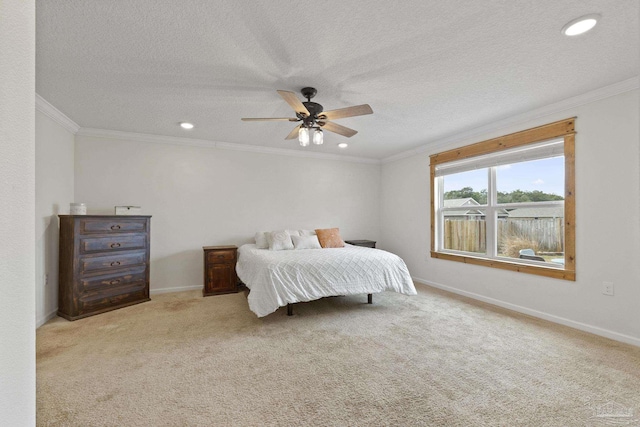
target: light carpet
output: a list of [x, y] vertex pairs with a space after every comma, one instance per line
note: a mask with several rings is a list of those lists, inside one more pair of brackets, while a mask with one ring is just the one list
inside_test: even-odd
[[37, 330], [37, 425], [42, 426], [511, 426], [603, 426], [612, 421], [640, 426], [640, 349], [635, 347], [495, 307], [417, 284], [418, 296], [411, 297], [393, 293], [374, 294], [374, 305], [366, 305], [366, 295], [330, 298], [295, 305], [293, 317], [288, 317], [284, 308], [262, 319], [250, 313], [244, 293], [202, 298], [200, 291], [157, 295], [149, 302], [72, 322], [57, 317]]

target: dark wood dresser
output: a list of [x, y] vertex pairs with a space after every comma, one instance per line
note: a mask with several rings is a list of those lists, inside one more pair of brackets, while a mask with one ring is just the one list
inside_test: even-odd
[[203, 247], [204, 253], [204, 281], [203, 296], [216, 295], [239, 292], [238, 281], [235, 268], [237, 259], [237, 247], [232, 245], [227, 246], [207, 246]]
[[74, 320], [150, 300], [149, 295], [150, 221], [151, 216], [77, 215], [60, 215], [58, 315], [69, 320]]

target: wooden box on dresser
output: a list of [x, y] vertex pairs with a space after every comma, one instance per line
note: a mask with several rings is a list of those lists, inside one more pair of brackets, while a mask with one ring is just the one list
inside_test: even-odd
[[237, 247], [232, 245], [227, 246], [207, 246], [203, 247], [204, 255], [204, 281], [203, 296], [216, 295], [239, 292], [238, 281], [235, 268], [237, 259]]
[[98, 215], [60, 215], [58, 315], [69, 320], [74, 320], [150, 300], [149, 293], [150, 216]]

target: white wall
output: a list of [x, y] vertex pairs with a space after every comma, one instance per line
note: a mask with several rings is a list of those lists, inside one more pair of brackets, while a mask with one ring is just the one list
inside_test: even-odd
[[19, 0], [2, 0], [0, 4], [0, 50], [2, 57], [0, 61], [0, 200], [4, 209], [0, 218], [0, 326], [0, 424], [8, 426], [26, 426], [35, 425], [35, 297], [34, 277], [35, 273], [34, 224], [34, 176], [35, 46], [35, 15], [34, 2]]
[[[73, 202], [74, 182], [74, 134], [40, 111], [36, 111], [35, 124], [36, 160], [35, 202], [36, 266], [35, 280], [36, 284], [36, 325], [39, 326], [54, 316], [58, 305], [57, 297], [58, 293], [58, 245], [59, 231], [58, 214], [69, 214], [69, 204]], [[48, 283], [45, 283], [45, 275], [48, 275]]]
[[[640, 203], [639, 95], [637, 89], [514, 126], [489, 132], [484, 135], [392, 162], [382, 164], [381, 225], [383, 247], [397, 253], [404, 258], [414, 278], [439, 287], [620, 340], [640, 345], [640, 261]], [[576, 115], [576, 238], [577, 280], [572, 282], [430, 258], [430, 195], [429, 154], [544, 124]], [[615, 296], [606, 296], [601, 293], [603, 280], [615, 282]]]
[[100, 138], [77, 134], [76, 139], [75, 164], [75, 201], [87, 203], [88, 213], [112, 215], [115, 205], [141, 205], [144, 214], [152, 215], [151, 226], [151, 292], [203, 287], [203, 246], [249, 243], [256, 231], [284, 229], [339, 227], [345, 239], [378, 239], [379, 232], [380, 165], [239, 151], [209, 147], [154, 143], [110, 138]]

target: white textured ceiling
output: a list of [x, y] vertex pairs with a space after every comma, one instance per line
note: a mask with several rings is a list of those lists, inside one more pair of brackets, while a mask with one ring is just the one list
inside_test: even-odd
[[[398, 0], [329, 0], [319, 3], [279, 0], [252, 1], [242, 0], [99, 0], [36, 1], [37, 21], [36, 92], [82, 127], [171, 136], [382, 159], [461, 132], [637, 76], [639, 68], [638, 0]], [[319, 94], [312, 100], [331, 110], [368, 102], [375, 114], [336, 121], [359, 131], [352, 139], [325, 132], [325, 146], [300, 148], [295, 141], [283, 139], [296, 124], [285, 122], [240, 122], [241, 117], [293, 117], [292, 110], [276, 92], [276, 88], [298, 92], [303, 86], [315, 86]], [[559, 32], [570, 19], [596, 12], [603, 16], [593, 31], [572, 39]], [[181, 121], [192, 121], [197, 127], [186, 133], [176, 125]], [[345, 141], [351, 145], [345, 150], [337, 149], [337, 143]]]

